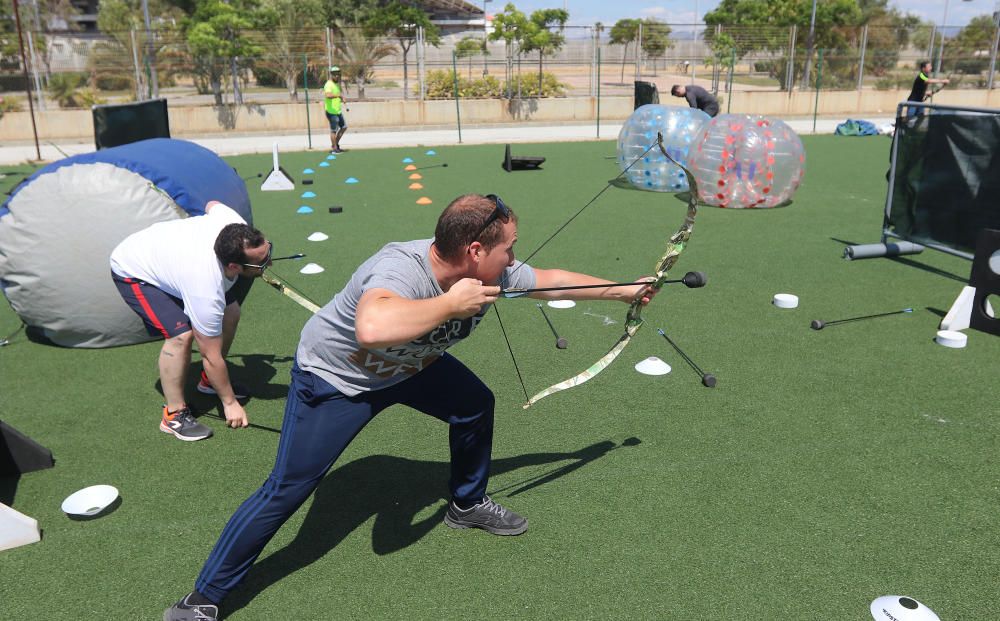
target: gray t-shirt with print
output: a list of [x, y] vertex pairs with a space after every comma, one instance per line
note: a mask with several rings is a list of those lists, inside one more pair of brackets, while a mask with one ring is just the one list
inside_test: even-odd
[[[383, 389], [406, 379], [432, 364], [446, 349], [470, 335], [491, 306], [486, 304], [478, 315], [464, 319], [451, 319], [430, 332], [409, 343], [382, 349], [362, 349], [356, 339], [355, 326], [357, 306], [363, 293], [374, 288], [386, 289], [408, 299], [428, 299], [444, 294], [431, 269], [430, 250], [433, 239], [390, 243], [361, 265], [348, 283], [338, 294], [306, 323], [302, 331], [296, 355], [299, 367], [315, 374], [345, 394], [351, 396], [368, 391]], [[514, 266], [506, 269], [502, 281], [505, 287], [533, 288], [536, 281], [535, 271], [529, 266], [516, 262]]]

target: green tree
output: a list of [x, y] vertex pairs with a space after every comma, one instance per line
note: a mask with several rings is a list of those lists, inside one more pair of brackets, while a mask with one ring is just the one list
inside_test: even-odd
[[[722, 0], [716, 9], [706, 14], [704, 20], [708, 26], [721, 26], [721, 32], [717, 34], [715, 28], [707, 29], [705, 39], [719, 58], [730, 58], [732, 49], [738, 59], [756, 51], [781, 52], [787, 48], [789, 27], [797, 24], [800, 32], [808, 32], [812, 3], [805, 0]], [[849, 47], [862, 20], [861, 10], [856, 0], [819, 0], [816, 6], [815, 38], [812, 49], [843, 50]], [[843, 76], [856, 67], [857, 55], [840, 53], [824, 60], [824, 76]], [[788, 60], [783, 59], [767, 63], [769, 74], [780, 81], [783, 80]], [[816, 63], [814, 55], [809, 61], [798, 62], [793, 72], [797, 75], [805, 72], [806, 62]]]
[[278, 74], [284, 82], [290, 100], [294, 101], [298, 100], [298, 78], [302, 74], [304, 58], [325, 56], [325, 37], [321, 25], [324, 18], [322, 0], [262, 0], [258, 23], [262, 29], [259, 34], [262, 51], [260, 57], [261, 63]]
[[505, 48], [508, 65], [507, 72], [508, 97], [511, 96], [511, 87], [513, 80], [510, 64], [515, 56], [518, 60], [518, 66], [520, 66], [520, 57], [523, 52], [524, 41], [531, 36], [532, 32], [536, 27], [534, 23], [530, 21], [524, 13], [516, 9], [514, 3], [507, 3], [502, 11], [494, 16], [493, 29], [488, 38], [494, 41], [501, 40], [505, 41]]
[[612, 27], [610, 31], [610, 44], [624, 45], [620, 80], [624, 83], [624, 69], [627, 58], [629, 45], [636, 42], [638, 38], [640, 19], [625, 18], [617, 21]]
[[981, 15], [972, 19], [958, 34], [954, 39], [945, 42], [945, 51], [948, 52], [942, 63], [942, 71], [978, 74], [988, 69], [991, 49], [995, 31], [994, 18], [990, 15]]
[[404, 99], [408, 98], [409, 91], [408, 82], [408, 53], [416, 39], [418, 27], [423, 29], [425, 41], [436, 47], [440, 42], [440, 36], [437, 27], [433, 24], [425, 11], [417, 7], [401, 4], [398, 0], [394, 0], [389, 4], [376, 10], [365, 22], [365, 35], [370, 36], [388, 36], [396, 40], [402, 52], [403, 62], [403, 89]]
[[468, 72], [469, 80], [472, 81], [472, 57], [480, 55], [488, 55], [488, 51], [486, 45], [486, 40], [477, 37], [467, 36], [462, 39], [456, 44], [455, 53], [458, 58], [468, 58]]
[[656, 60], [665, 56], [666, 50], [673, 47], [673, 43], [669, 37], [672, 30], [668, 25], [651, 18], [647, 18], [643, 21], [641, 46], [644, 55], [654, 60], [654, 76], [656, 68]]
[[[108, 38], [96, 44], [88, 60], [97, 88], [113, 90], [132, 86], [140, 98], [149, 91], [150, 84], [146, 81], [154, 68], [159, 79], [168, 81], [172, 78], [167, 66], [159, 60], [167, 52], [176, 52], [169, 43], [176, 28], [175, 24], [184, 17], [179, 8], [158, 0], [151, 0], [148, 4], [150, 13], [156, 23], [156, 31], [148, 38], [140, 0], [101, 0], [97, 21], [99, 30]], [[139, 72], [138, 83], [133, 60], [154, 65]]]
[[343, 27], [363, 25], [385, 2], [384, 0], [322, 0], [326, 23], [331, 26]]
[[218, 0], [203, 0], [197, 4], [194, 12], [188, 20], [185, 34], [188, 47], [193, 58], [195, 75], [205, 79], [213, 92], [216, 105], [223, 105], [222, 89], [224, 77], [228, 71], [234, 96], [234, 103], [242, 103], [239, 92], [238, 65], [241, 61], [245, 64], [261, 52], [261, 48], [246, 34], [257, 25], [255, 18], [259, 16], [256, 3], [252, 0], [236, 0], [229, 2]]
[[394, 54], [395, 50], [394, 46], [366, 36], [363, 29], [358, 27], [345, 27], [339, 24], [334, 24], [337, 35], [334, 41], [336, 57], [336, 62], [341, 68], [345, 84], [352, 82], [357, 86], [359, 99], [365, 99], [365, 86], [374, 78], [374, 66], [383, 59]]
[[[534, 11], [531, 15], [529, 21], [530, 27], [522, 42], [522, 50], [526, 52], [537, 51], [539, 64], [538, 83], [538, 92], [542, 93], [543, 71], [543, 57], [547, 54], [551, 55], [558, 51], [565, 44], [565, 38], [561, 31], [569, 17], [568, 11], [560, 9], [542, 9]], [[559, 31], [553, 31], [553, 28], [559, 28]]]

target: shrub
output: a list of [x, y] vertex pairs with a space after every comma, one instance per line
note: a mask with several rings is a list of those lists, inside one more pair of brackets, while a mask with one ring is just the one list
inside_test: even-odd
[[[507, 96], [507, 85], [491, 74], [476, 79], [458, 78], [459, 98], [501, 98]], [[454, 72], [450, 70], [435, 70], [427, 72], [426, 87], [426, 98], [431, 99], [450, 99], [454, 97]], [[518, 92], [518, 83], [520, 83], [520, 93], [522, 97], [538, 97], [538, 74], [524, 74], [510, 84], [510, 93], [516, 96]], [[565, 95], [566, 85], [559, 82], [553, 73], [543, 72], [541, 97], [556, 97]]]
[[7, 95], [8, 96], [0, 96], [0, 116], [6, 112], [19, 112], [23, 110], [23, 100], [20, 98]]

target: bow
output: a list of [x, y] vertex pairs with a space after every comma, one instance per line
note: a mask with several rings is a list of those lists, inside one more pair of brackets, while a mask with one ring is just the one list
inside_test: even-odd
[[[670, 156], [664, 147], [662, 134], [658, 132], [656, 145], [666, 158], [683, 170], [688, 180], [690, 189], [686, 216], [681, 226], [668, 240], [665, 251], [657, 263], [654, 272], [654, 280], [648, 284], [653, 290], [659, 290], [667, 279], [668, 273], [686, 246], [690, 238], [697, 212], [698, 194], [697, 184], [693, 173]], [[614, 346], [601, 358], [581, 373], [547, 388], [530, 397], [523, 407], [526, 409], [544, 397], [579, 385], [598, 375], [617, 358], [643, 324], [641, 298], [631, 303], [627, 312], [624, 332]]]

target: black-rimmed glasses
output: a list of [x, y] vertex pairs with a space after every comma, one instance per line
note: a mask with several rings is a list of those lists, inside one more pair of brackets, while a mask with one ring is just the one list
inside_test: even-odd
[[492, 200], [495, 206], [494, 210], [477, 233], [471, 240], [476, 241], [496, 219], [505, 224], [509, 222], [511, 214], [510, 209], [504, 203], [500, 197], [494, 194], [486, 194], [486, 198]]
[[239, 264], [243, 267], [248, 268], [259, 269], [262, 273], [270, 264], [272, 260], [273, 243], [268, 240], [268, 249], [266, 255], [262, 264], [258, 265], [254, 264], [243, 263]]

